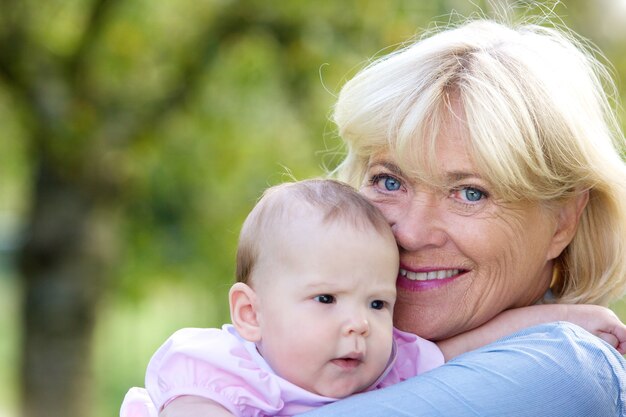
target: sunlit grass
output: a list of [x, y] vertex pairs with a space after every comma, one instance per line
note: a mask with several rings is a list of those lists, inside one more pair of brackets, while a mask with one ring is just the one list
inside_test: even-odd
[[226, 300], [216, 300], [217, 296], [202, 289], [193, 288], [178, 284], [163, 284], [150, 292], [149, 296], [140, 301], [121, 301], [105, 303], [96, 333], [94, 347], [94, 366], [95, 370], [97, 407], [94, 417], [105, 417], [116, 416], [125, 393], [132, 386], [143, 386], [146, 366], [151, 356], [167, 337], [181, 327], [217, 327], [222, 324], [218, 322], [218, 317], [224, 317], [220, 309], [225, 307]]
[[18, 313], [19, 305], [18, 303], [19, 295], [15, 279], [3, 271], [0, 274], [0, 389], [0, 417], [13, 417], [17, 415], [17, 402], [18, 388], [17, 383], [18, 361], [17, 355], [18, 347], [19, 327]]
[[610, 306], [613, 311], [618, 315], [623, 322], [626, 322], [626, 297], [622, 299], [621, 300], [614, 303]]

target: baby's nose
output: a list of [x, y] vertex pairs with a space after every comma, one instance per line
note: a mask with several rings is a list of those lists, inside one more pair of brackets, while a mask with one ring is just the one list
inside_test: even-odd
[[364, 317], [360, 316], [355, 316], [350, 318], [346, 325], [345, 332], [347, 335], [354, 334], [362, 336], [368, 336], [370, 328], [368, 320]]

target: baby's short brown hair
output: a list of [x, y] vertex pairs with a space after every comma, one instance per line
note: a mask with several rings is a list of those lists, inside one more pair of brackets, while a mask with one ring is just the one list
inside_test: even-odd
[[268, 188], [263, 194], [244, 222], [240, 233], [237, 257], [236, 280], [240, 282], [249, 283], [251, 274], [258, 259], [264, 238], [278, 231], [285, 223], [303, 215], [311, 215], [307, 212], [303, 213], [301, 208], [306, 206], [320, 210], [323, 223], [345, 221], [357, 227], [364, 228], [372, 227], [380, 233], [392, 233], [382, 213], [354, 188], [342, 182], [329, 179], [310, 179], [301, 181], [282, 184]]

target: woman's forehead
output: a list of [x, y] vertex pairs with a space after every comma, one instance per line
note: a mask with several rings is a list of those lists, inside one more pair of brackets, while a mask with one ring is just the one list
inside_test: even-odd
[[407, 177], [413, 177], [425, 180], [458, 180], [468, 177], [481, 177], [481, 171], [475, 162], [474, 153], [467, 131], [452, 123], [434, 132], [415, 139], [409, 144], [401, 144], [390, 141], [387, 146], [373, 153], [368, 160], [368, 169], [378, 167], [383, 168], [392, 173]]

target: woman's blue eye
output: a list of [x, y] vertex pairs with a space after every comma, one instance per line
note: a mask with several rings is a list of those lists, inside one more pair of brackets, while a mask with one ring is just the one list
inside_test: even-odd
[[475, 202], [479, 201], [485, 196], [484, 192], [478, 189], [470, 187], [467, 187], [460, 190], [460, 193], [463, 198], [464, 199], [471, 202]]
[[378, 310], [380, 310], [384, 308], [385, 304], [385, 302], [381, 300], [375, 300], [371, 302], [371, 308]]
[[402, 185], [401, 181], [394, 177], [387, 174], [374, 174], [369, 181], [371, 185], [385, 191], [399, 191]]
[[381, 179], [383, 183], [384, 188], [388, 191], [396, 191], [401, 188], [399, 187], [401, 186], [400, 182], [396, 179], [392, 177], [388, 176], [383, 176], [379, 178]]
[[382, 187], [387, 191], [396, 191], [400, 189], [400, 181], [388, 175], [376, 175], [372, 180], [372, 184]]
[[324, 304], [332, 304], [335, 300], [334, 296], [327, 294], [321, 294], [323, 295], [319, 295], [314, 298], [317, 301]]

